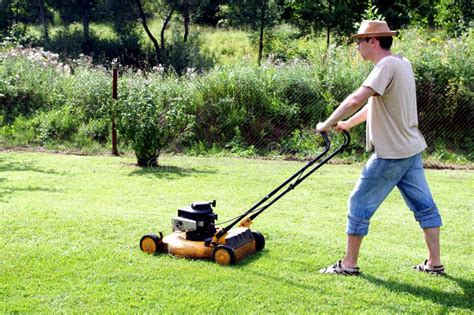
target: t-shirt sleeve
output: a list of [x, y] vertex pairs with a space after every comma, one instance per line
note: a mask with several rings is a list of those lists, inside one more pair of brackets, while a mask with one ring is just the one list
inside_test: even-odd
[[383, 96], [386, 89], [392, 80], [393, 74], [392, 68], [389, 63], [385, 62], [384, 63], [376, 65], [370, 73], [369, 75], [363, 83], [363, 86], [372, 88], [375, 92], [381, 96]]

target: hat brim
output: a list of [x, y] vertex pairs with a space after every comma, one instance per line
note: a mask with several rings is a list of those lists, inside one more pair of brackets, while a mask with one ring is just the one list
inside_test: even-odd
[[351, 39], [361, 38], [376, 37], [391, 37], [396, 36], [397, 32], [398, 31], [392, 31], [388, 32], [385, 32], [369, 33], [355, 34], [351, 36]]

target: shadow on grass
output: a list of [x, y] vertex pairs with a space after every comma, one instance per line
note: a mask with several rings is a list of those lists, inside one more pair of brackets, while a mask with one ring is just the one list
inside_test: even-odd
[[229, 266], [239, 269], [240, 268], [244, 268], [248, 265], [251, 264], [259, 259], [262, 255], [262, 251], [258, 251], [245, 258], [241, 261], [237, 262], [237, 264], [233, 266]]
[[[5, 156], [0, 156], [0, 172], [30, 172], [46, 174], [59, 175], [64, 175], [64, 173], [58, 172], [54, 170], [50, 169], [44, 169], [39, 167], [32, 161], [13, 162], [9, 161]], [[34, 192], [40, 191], [43, 192], [64, 192], [61, 190], [53, 189], [41, 187], [34, 187], [20, 188], [4, 186], [10, 181], [6, 178], [2, 177], [0, 179], [0, 202], [6, 202], [5, 197], [19, 191]]]
[[[59, 192], [61, 193], [65, 191], [60, 189], [55, 189], [39, 187], [16, 188], [8, 187], [0, 187], [0, 202], [6, 202], [8, 201], [4, 198], [8, 195], [11, 195], [16, 192], [30, 192], [28, 193], [35, 192], [44, 192], [55, 193]], [[1, 178], [0, 181], [1, 183]]]
[[190, 176], [196, 174], [215, 174], [216, 170], [209, 170], [191, 168], [187, 168], [172, 166], [162, 165], [164, 166], [150, 167], [145, 167], [132, 171], [128, 176], [146, 176], [151, 175], [159, 178], [180, 177]]
[[[449, 275], [439, 277], [454, 282], [462, 289], [463, 293], [448, 292], [431, 288], [424, 286], [419, 286], [406, 283], [382, 279], [363, 273], [359, 278], [367, 281], [378, 286], [389, 290], [395, 293], [407, 293], [419, 298], [430, 301], [434, 304], [442, 305], [445, 309], [444, 312], [452, 312], [452, 308], [456, 308], [466, 310], [471, 312], [474, 311], [474, 281], [456, 277]], [[306, 290], [315, 290], [317, 287], [307, 284], [263, 272], [253, 270], [252, 272], [259, 276], [273, 279], [280, 282], [285, 282], [286, 284]], [[264, 252], [258, 252], [239, 263], [236, 267], [243, 268], [259, 259], [259, 257], [265, 254]], [[292, 264], [299, 262], [297, 261], [291, 261]]]
[[474, 311], [474, 281], [458, 278], [448, 275], [443, 277], [455, 282], [463, 289], [464, 294], [441, 291], [422, 286], [418, 286], [389, 280], [385, 280], [366, 274], [362, 274], [361, 277], [371, 283], [397, 293], [407, 293], [426, 300], [430, 300], [436, 304], [440, 304], [446, 307], [455, 307], [465, 309], [470, 311]]
[[0, 172], [33, 172], [46, 174], [63, 175], [65, 173], [61, 173], [51, 169], [46, 170], [39, 167], [35, 165], [33, 161], [12, 162], [8, 161], [5, 157], [0, 157]]

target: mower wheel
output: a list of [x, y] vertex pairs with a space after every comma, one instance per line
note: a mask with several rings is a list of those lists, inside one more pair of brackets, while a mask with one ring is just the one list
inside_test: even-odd
[[255, 231], [252, 232], [252, 233], [254, 237], [256, 244], [256, 250], [259, 251], [264, 249], [265, 245], [265, 239], [262, 233]]
[[234, 251], [231, 247], [224, 245], [218, 245], [218, 246], [214, 248], [212, 255], [213, 260], [217, 263], [221, 265], [231, 265], [235, 264], [236, 260], [236, 256]]
[[159, 237], [154, 234], [149, 234], [143, 236], [140, 241], [140, 246], [141, 250], [149, 254], [152, 254], [157, 253], [160, 246], [162, 242], [160, 237]]

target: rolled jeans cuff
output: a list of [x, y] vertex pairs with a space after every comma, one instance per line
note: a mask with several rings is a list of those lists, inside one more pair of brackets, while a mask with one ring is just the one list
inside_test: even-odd
[[348, 215], [348, 221], [346, 231], [347, 234], [351, 235], [362, 236], [366, 236], [368, 233], [369, 220], [351, 215]]
[[414, 212], [415, 219], [419, 222], [421, 228], [429, 228], [438, 227], [442, 226], [442, 221], [437, 206], [432, 207], [425, 210], [419, 211]]

